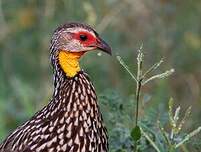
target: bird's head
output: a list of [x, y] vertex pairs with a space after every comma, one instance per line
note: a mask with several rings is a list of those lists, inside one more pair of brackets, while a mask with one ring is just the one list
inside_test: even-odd
[[97, 33], [93, 28], [88, 25], [79, 23], [67, 23], [63, 25], [58, 27], [55, 31], [52, 38], [51, 43], [51, 48], [50, 46], [51, 52], [51, 58], [53, 61], [58, 60], [61, 67], [63, 69], [67, 76], [72, 77], [80, 70], [78, 61], [81, 56], [85, 53], [92, 50], [99, 49], [109, 54], [111, 54], [111, 49], [109, 45], [102, 39], [101, 39]]

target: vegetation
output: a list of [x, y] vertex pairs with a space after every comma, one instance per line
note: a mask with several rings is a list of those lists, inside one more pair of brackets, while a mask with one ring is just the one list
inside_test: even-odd
[[[52, 71], [48, 57], [49, 53], [48, 49], [51, 35], [55, 27], [67, 21], [79, 21], [87, 23], [95, 27], [113, 48], [113, 58], [97, 52], [90, 53], [82, 59], [82, 66], [89, 74], [97, 90], [101, 107], [108, 130], [110, 139], [110, 152], [127, 152], [136, 150], [141, 151], [159, 151], [163, 152], [170, 151], [197, 152], [201, 151], [201, 144], [200, 140], [201, 136], [200, 129], [201, 123], [200, 119], [201, 113], [201, 74], [200, 70], [201, 56], [201, 23], [200, 0], [192, 0], [182, 1], [174, 0], [170, 1], [164, 0], [103, 0], [99, 1], [85, 0], [46, 0], [42, 1], [38, 0], [22, 0], [18, 1], [6, 0], [0, 0], [0, 118], [0, 140], [4, 139], [7, 134], [28, 119], [38, 110], [48, 102], [52, 93]], [[141, 86], [138, 107], [136, 104], [136, 93], [135, 91], [136, 83], [132, 74], [140, 72], [135, 78], [138, 82], [143, 75], [136, 64], [138, 54], [137, 49], [142, 42], [144, 53], [143, 66], [146, 76], [142, 84], [149, 80], [162, 77], [159, 73], [165, 69], [170, 69], [173, 67], [176, 71], [168, 78], [151, 82]], [[136, 107], [138, 110], [138, 129], [134, 129], [136, 120]], [[173, 71], [168, 70], [165, 76]], [[147, 73], [144, 69], [148, 69], [151, 68]], [[152, 66], [155, 61], [160, 61]], [[115, 58], [118, 53], [118, 60]], [[161, 64], [164, 59], [165, 64]], [[124, 60], [127, 64], [125, 67]], [[163, 60], [160, 59], [162, 55]]]
[[[131, 135], [127, 134], [127, 141], [121, 142], [117, 148], [115, 144], [115, 146], [111, 148], [111, 151], [132, 151], [136, 152], [141, 151], [149, 151], [153, 149], [158, 152], [176, 152], [178, 148], [184, 146], [185, 142], [189, 141], [192, 137], [198, 134], [201, 130], [201, 126], [196, 129], [188, 134], [180, 133], [185, 122], [187, 117], [189, 116], [191, 111], [191, 106], [184, 112], [184, 116], [180, 119], [180, 106], [176, 109], [173, 115], [173, 101], [172, 97], [169, 101], [169, 107], [168, 116], [169, 116], [167, 120], [169, 120], [170, 132], [165, 131], [158, 117], [157, 122], [150, 122], [147, 125], [147, 122], [142, 121], [138, 122], [140, 96], [141, 92], [141, 87], [145, 85], [149, 82], [155, 79], [159, 78], [159, 79], [167, 77], [173, 73], [175, 69], [171, 69], [164, 72], [150, 77], [151, 78], [146, 78], [146, 76], [155, 70], [160, 66], [163, 61], [162, 59], [157, 63], [152, 66], [143, 74], [143, 61], [144, 55], [142, 51], [142, 46], [138, 51], [137, 60], [137, 76], [133, 75], [129, 68], [121, 58], [120, 56], [116, 56], [120, 63], [131, 76], [136, 83], [136, 91], [134, 103], [135, 107], [135, 126], [131, 125], [132, 126], [127, 126], [129, 134]], [[113, 139], [114, 141], [118, 140], [119, 136], [118, 136]], [[132, 122], [132, 115], [128, 115], [128, 116]], [[124, 134], [124, 132], [119, 132], [118, 135], [122, 133]], [[122, 102], [122, 108], [124, 105]], [[150, 123], [153, 125], [150, 127]], [[158, 131], [155, 131], [157, 127]], [[111, 130], [113, 129], [115, 128], [111, 128]]]

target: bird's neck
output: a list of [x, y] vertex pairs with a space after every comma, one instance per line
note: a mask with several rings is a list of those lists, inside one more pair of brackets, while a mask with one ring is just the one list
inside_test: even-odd
[[81, 70], [79, 65], [79, 61], [80, 57], [85, 53], [83, 52], [79, 53], [75, 53], [64, 51], [60, 50], [62, 51], [58, 51], [58, 54], [54, 56], [53, 54], [51, 57], [51, 61], [53, 65], [54, 69], [54, 96], [57, 96], [60, 89], [63, 85], [67, 83], [75, 77]]
[[85, 53], [83, 52], [76, 52], [76, 53], [74, 52], [60, 51], [58, 55], [58, 59], [59, 65], [60, 65], [62, 70], [63, 70], [67, 77], [73, 77], [81, 70], [79, 65], [79, 61], [80, 57]]

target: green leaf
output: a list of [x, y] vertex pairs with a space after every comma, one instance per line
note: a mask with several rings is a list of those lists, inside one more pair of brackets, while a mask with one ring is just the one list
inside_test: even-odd
[[141, 131], [139, 126], [136, 126], [136, 127], [132, 129], [131, 134], [131, 136], [134, 141], [138, 141], [141, 137]]

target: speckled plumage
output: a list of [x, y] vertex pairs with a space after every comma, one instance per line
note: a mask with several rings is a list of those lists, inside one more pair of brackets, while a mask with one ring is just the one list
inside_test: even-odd
[[[0, 146], [0, 152], [108, 152], [108, 145], [107, 132], [102, 120], [102, 116], [100, 112], [99, 108], [97, 104], [97, 97], [93, 86], [89, 78], [86, 73], [82, 71], [78, 72], [75, 76], [71, 78], [66, 75], [58, 63], [57, 48], [58, 41], [53, 41], [51, 48], [51, 59], [54, 69], [54, 92], [51, 100], [48, 105], [38, 112], [28, 121], [18, 128], [6, 138]], [[61, 31], [61, 29], [67, 27], [63, 26], [64, 27], [59, 27]], [[58, 28], [55, 32], [59, 32]], [[86, 29], [91, 27], [87, 27]]]
[[82, 71], [72, 78], [68, 78], [62, 73], [60, 77], [56, 77], [57, 81], [55, 88], [54, 95], [50, 103], [40, 111], [33, 116], [30, 120], [23, 125], [16, 129], [16, 131], [9, 135], [0, 147], [1, 152], [45, 152], [54, 152], [58, 151], [65, 152], [90, 152], [88, 151], [97, 152], [107, 152], [107, 139], [106, 130], [102, 123], [102, 118], [97, 103], [97, 99], [94, 88], [89, 79], [87, 75]]

